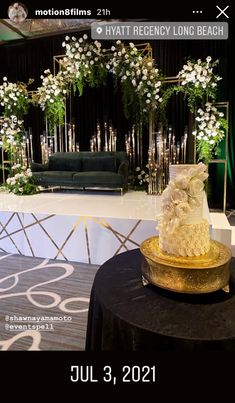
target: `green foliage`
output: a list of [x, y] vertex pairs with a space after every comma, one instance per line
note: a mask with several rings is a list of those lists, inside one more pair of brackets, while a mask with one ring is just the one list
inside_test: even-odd
[[79, 77], [75, 76], [72, 79], [73, 89], [75, 93], [77, 89], [79, 93], [79, 97], [83, 95], [84, 87], [87, 85], [91, 87], [91, 88], [98, 87], [102, 84], [105, 84], [105, 82], [107, 75], [107, 71], [103, 65], [96, 64], [91, 67], [90, 67], [88, 72], [82, 68], [81, 68]]
[[49, 103], [48, 101], [45, 107], [45, 112], [47, 117], [49, 133], [51, 133], [54, 131], [54, 127], [57, 125], [62, 125], [64, 124], [65, 112], [65, 101], [60, 97], [59, 99], [59, 97], [55, 99], [53, 103]]

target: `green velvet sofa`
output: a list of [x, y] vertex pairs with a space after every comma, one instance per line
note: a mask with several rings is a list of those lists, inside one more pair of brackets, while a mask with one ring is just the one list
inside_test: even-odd
[[121, 151], [116, 152], [58, 152], [49, 157], [49, 162], [46, 164], [31, 163], [31, 169], [34, 177], [38, 185], [45, 187], [70, 187], [82, 189], [90, 189], [94, 188], [105, 189], [113, 189], [122, 191], [127, 190], [128, 184], [128, 161], [126, 153]]

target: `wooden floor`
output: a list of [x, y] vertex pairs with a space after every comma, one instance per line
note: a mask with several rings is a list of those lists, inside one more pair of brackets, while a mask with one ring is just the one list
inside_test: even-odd
[[0, 254], [0, 349], [5, 350], [84, 350], [86, 333], [87, 318], [91, 288], [98, 266], [91, 265], [49, 260], [38, 258], [33, 258], [15, 255]]

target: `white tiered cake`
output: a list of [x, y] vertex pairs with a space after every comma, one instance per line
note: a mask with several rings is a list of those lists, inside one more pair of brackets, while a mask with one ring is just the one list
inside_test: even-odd
[[162, 214], [159, 225], [159, 240], [161, 250], [169, 254], [180, 256], [198, 256], [203, 255], [209, 251], [210, 245], [209, 224], [207, 220], [203, 219], [203, 202], [204, 182], [208, 175], [204, 164], [200, 163], [197, 165], [170, 165], [170, 181], [162, 196]]

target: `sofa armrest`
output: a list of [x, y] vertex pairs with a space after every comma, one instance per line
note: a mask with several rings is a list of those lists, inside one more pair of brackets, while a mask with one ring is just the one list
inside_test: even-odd
[[123, 178], [124, 187], [127, 187], [128, 183], [128, 163], [127, 161], [123, 161], [120, 165], [118, 169], [118, 174], [120, 174]]
[[44, 164], [36, 163], [32, 162], [34, 163], [31, 163], [31, 168], [32, 172], [48, 171], [47, 170], [49, 169], [49, 165], [48, 163]]

